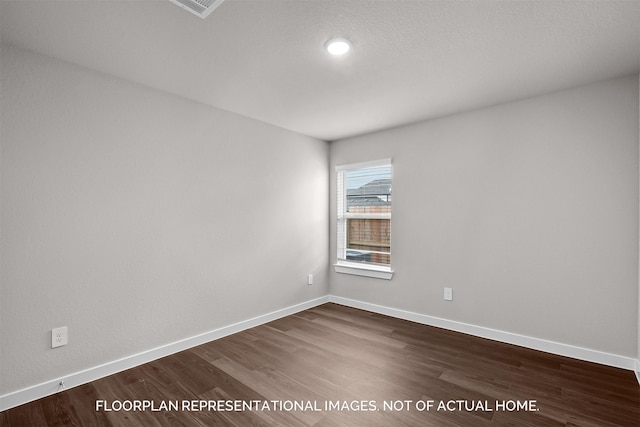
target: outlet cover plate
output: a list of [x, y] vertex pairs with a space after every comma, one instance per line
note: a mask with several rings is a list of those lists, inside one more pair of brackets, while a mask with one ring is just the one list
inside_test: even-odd
[[68, 341], [68, 331], [66, 326], [63, 327], [52, 329], [52, 334], [51, 338], [52, 340], [51, 344], [51, 348], [55, 348], [67, 345]]

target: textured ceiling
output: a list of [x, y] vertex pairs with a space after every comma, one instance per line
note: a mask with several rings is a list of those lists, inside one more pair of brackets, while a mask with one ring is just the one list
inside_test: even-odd
[[[227, 0], [204, 21], [166, 0], [3, 1], [0, 27], [2, 43], [22, 47], [325, 140], [333, 140], [605, 79], [640, 72], [640, 1], [489, 1]], [[332, 58], [322, 49], [326, 39], [342, 35], [353, 41], [354, 49], [347, 57]]]

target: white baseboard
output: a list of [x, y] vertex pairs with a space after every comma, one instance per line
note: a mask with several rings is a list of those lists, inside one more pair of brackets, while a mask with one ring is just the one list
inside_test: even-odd
[[[0, 396], [0, 412], [41, 398], [42, 398], [60, 391], [81, 385], [149, 362], [250, 328], [329, 302], [329, 296], [325, 296], [236, 323], [226, 326], [192, 337], [162, 346], [82, 371], [73, 373], [59, 378]], [[59, 385], [64, 381], [64, 388]]]
[[377, 313], [418, 323], [447, 329], [497, 341], [582, 360], [625, 369], [635, 371], [640, 383], [640, 363], [637, 359], [551, 341], [460, 322], [402, 310], [350, 299], [331, 295], [328, 301], [347, 306]]
[[[213, 330], [209, 332], [146, 351], [85, 370], [71, 374], [14, 392], [0, 396], [0, 412], [50, 395], [60, 391], [81, 385], [208, 342], [326, 303], [331, 302], [419, 323], [443, 328], [485, 338], [578, 359], [634, 371], [640, 384], [640, 360], [590, 349], [550, 341], [426, 315], [331, 295], [328, 295]], [[60, 382], [64, 382], [64, 388], [60, 387]]]

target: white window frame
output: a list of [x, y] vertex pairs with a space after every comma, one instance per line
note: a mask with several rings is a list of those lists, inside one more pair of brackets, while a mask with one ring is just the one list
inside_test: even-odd
[[346, 234], [347, 219], [391, 219], [391, 213], [385, 214], [351, 214], [346, 211], [346, 181], [345, 176], [347, 171], [380, 167], [391, 166], [393, 175], [392, 159], [382, 159], [380, 160], [336, 166], [337, 190], [337, 251], [336, 262], [333, 267], [337, 273], [348, 274], [369, 277], [388, 280], [392, 279], [394, 272], [390, 265], [385, 265], [370, 263], [353, 262], [346, 259]]

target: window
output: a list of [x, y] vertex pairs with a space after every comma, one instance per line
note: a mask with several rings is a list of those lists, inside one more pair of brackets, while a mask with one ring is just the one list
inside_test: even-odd
[[391, 268], [391, 215], [392, 193], [392, 168], [390, 159], [336, 167], [337, 175], [337, 261], [335, 268], [337, 272], [378, 278], [391, 279], [393, 272]]

